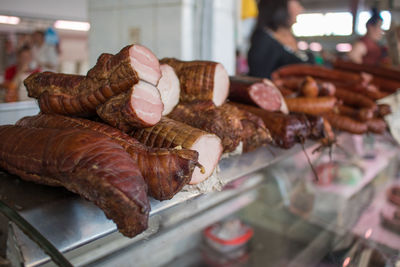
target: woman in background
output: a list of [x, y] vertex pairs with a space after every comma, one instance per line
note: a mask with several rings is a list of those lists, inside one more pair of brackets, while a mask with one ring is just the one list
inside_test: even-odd
[[7, 88], [6, 89], [5, 102], [11, 102], [20, 101], [33, 100], [28, 97], [28, 93], [22, 81], [32, 73], [40, 71], [38, 68], [34, 68], [32, 63], [33, 58], [31, 49], [28, 45], [23, 45], [17, 52], [17, 60], [16, 64], [9, 67], [5, 70], [4, 81], [3, 87]]
[[381, 29], [383, 20], [379, 13], [377, 9], [373, 9], [371, 18], [366, 22], [367, 33], [356, 42], [353, 44], [353, 48], [348, 54], [349, 59], [354, 62], [360, 64], [375, 65], [379, 65], [383, 63], [387, 63], [387, 54], [384, 47], [379, 44], [379, 42], [383, 36], [383, 30]]
[[297, 42], [292, 32], [291, 27], [296, 21], [296, 17], [304, 10], [301, 4], [298, 0], [260, 0], [258, 3], [258, 15], [257, 24], [251, 38], [251, 46], [248, 53], [249, 76], [270, 78], [272, 72], [282, 66], [290, 64], [301, 63], [314, 63], [312, 56], [300, 51], [297, 46]]

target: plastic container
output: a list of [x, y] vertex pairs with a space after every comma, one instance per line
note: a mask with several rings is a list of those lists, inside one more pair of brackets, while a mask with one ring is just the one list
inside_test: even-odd
[[244, 224], [238, 219], [234, 219], [214, 224], [206, 228], [203, 233], [205, 238], [206, 243], [212, 248], [221, 253], [228, 253], [239, 249], [244, 247], [252, 237], [254, 233], [253, 229], [249, 226]]

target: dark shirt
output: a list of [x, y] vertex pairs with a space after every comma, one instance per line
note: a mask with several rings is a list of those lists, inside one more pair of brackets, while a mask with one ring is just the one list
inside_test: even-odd
[[311, 57], [308, 61], [304, 61], [297, 56], [291, 51], [285, 47], [268, 33], [262, 29], [257, 28], [253, 34], [251, 40], [251, 46], [248, 55], [249, 75], [256, 77], [263, 77], [270, 78], [272, 72], [282, 66], [290, 64], [303, 63], [313, 63]]

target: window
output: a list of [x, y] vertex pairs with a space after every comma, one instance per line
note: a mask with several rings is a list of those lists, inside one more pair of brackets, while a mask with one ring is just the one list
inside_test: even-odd
[[[360, 35], [364, 35], [366, 32], [366, 24], [370, 17], [371, 17], [371, 13], [367, 11], [363, 11], [358, 14], [357, 28], [357, 33]], [[380, 14], [382, 16], [383, 20], [382, 28], [383, 30], [387, 30], [390, 28], [391, 22], [391, 13], [388, 11], [381, 11]]]
[[293, 26], [293, 31], [296, 36], [315, 36], [334, 35], [347, 36], [352, 34], [352, 27], [353, 17], [350, 12], [333, 12], [331, 13], [314, 13], [302, 14], [297, 17], [297, 22]]

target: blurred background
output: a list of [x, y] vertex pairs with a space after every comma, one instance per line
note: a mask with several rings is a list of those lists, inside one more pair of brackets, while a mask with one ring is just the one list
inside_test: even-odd
[[[246, 60], [250, 37], [257, 17], [256, 0], [75, 0], [66, 1], [52, 0], [2, 0], [0, 7], [0, 83], [4, 83], [15, 72], [15, 68], [7, 71], [10, 66], [25, 64], [25, 72], [49, 70], [68, 73], [85, 74], [90, 66], [94, 64], [98, 56], [103, 52], [114, 53], [129, 43], [137, 42], [149, 47], [160, 58], [167, 56], [177, 57], [185, 60], [196, 59], [214, 60], [223, 63], [230, 74], [238, 73], [244, 74], [248, 71]], [[352, 43], [366, 32], [365, 24], [371, 15], [370, 11], [373, 6], [378, 9], [383, 19], [382, 29], [386, 32], [381, 41], [392, 58], [398, 57], [397, 26], [400, 22], [400, 0], [394, 0], [301, 0], [305, 11], [297, 17], [297, 21], [292, 28], [299, 49], [313, 53], [318, 64], [328, 64], [336, 58], [344, 56], [352, 47]], [[0, 96], [0, 101], [5, 102], [4, 96]], [[18, 53], [25, 49], [26, 54]], [[41, 45], [40, 34], [44, 41]], [[391, 60], [395, 65], [398, 60]], [[7, 102], [13, 101], [12, 97]]]

